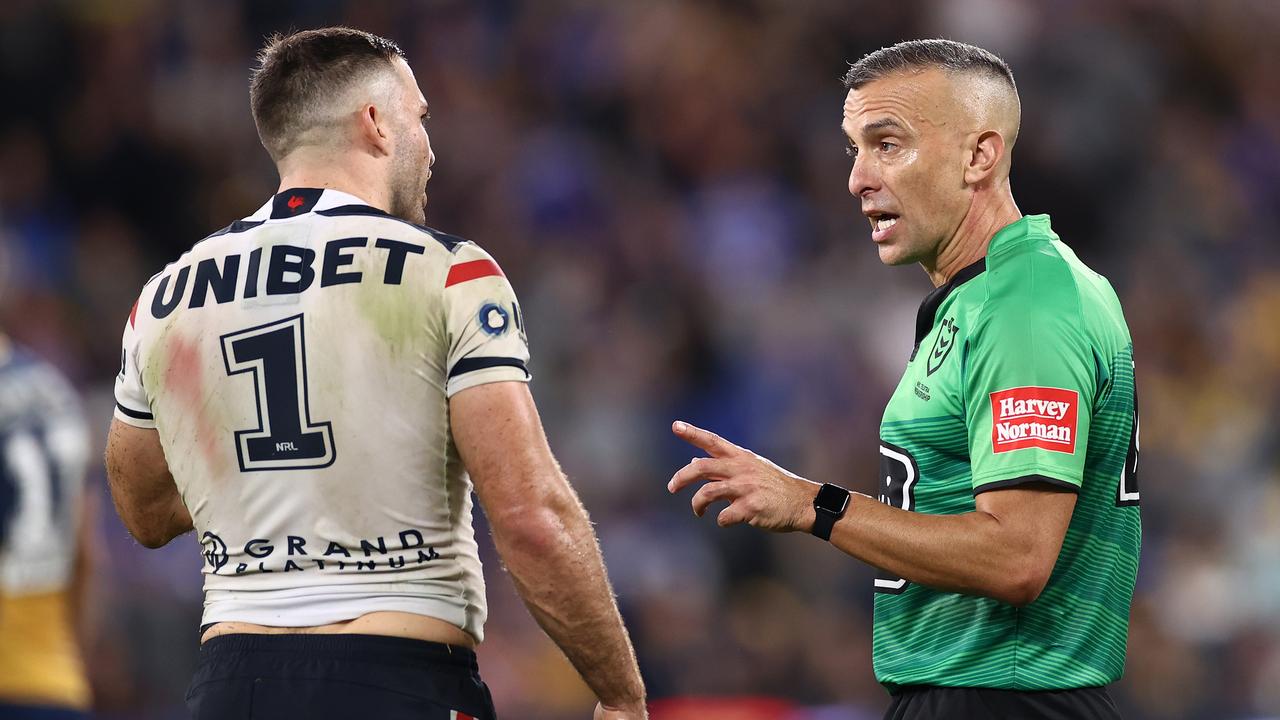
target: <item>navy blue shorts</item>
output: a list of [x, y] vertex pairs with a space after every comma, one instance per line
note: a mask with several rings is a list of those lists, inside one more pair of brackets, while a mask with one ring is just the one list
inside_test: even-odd
[[981, 688], [958, 688], [923, 686], [909, 686], [894, 694], [892, 703], [884, 720], [1119, 720], [1122, 716], [1104, 686], [1055, 691], [1016, 691]]
[[198, 664], [186, 700], [194, 720], [344, 720], [352, 718], [376, 718], [390, 720], [453, 720], [470, 717], [479, 720], [495, 720], [496, 716], [489, 690], [479, 677], [475, 653], [469, 649], [411, 639], [368, 635], [276, 635], [236, 634], [215, 637], [201, 645]]

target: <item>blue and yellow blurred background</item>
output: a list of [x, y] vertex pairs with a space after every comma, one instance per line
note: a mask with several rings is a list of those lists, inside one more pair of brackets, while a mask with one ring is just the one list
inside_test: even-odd
[[[1125, 678], [1114, 692], [1131, 719], [1280, 717], [1280, 41], [1280, 3], [1273, 0], [539, 0], [422, 1], [5, 0], [0, 11], [0, 328], [57, 363], [83, 390], [99, 444], [107, 428], [122, 324], [143, 281], [204, 235], [254, 211], [277, 187], [247, 108], [247, 72], [264, 35], [342, 22], [396, 39], [406, 50], [430, 104], [435, 165], [428, 224], [476, 240], [498, 258], [521, 298], [533, 351], [534, 390], [554, 449], [592, 512], [653, 698], [758, 696], [782, 701], [755, 706], [761, 717], [826, 720], [878, 717], [889, 700], [870, 672], [871, 571], [807, 536], [773, 536], [696, 519], [663, 485], [690, 453], [667, 432], [676, 416], [710, 427], [804, 476], [874, 491], [878, 418], [910, 350], [914, 313], [930, 286], [920, 269], [882, 267], [846, 183], [849, 164], [839, 127], [846, 62], [900, 39], [943, 36], [996, 50], [1013, 65], [1025, 111], [1014, 162], [1013, 193], [1024, 213], [1050, 213], [1061, 236], [1120, 290], [1136, 345], [1143, 424], [1141, 471], [1145, 534]], [[112, 513], [100, 465], [88, 477], [97, 508], [87, 654], [99, 718], [179, 719], [197, 647], [201, 553], [190, 535], [154, 553], [134, 544]], [[488, 547], [491, 619], [480, 663], [505, 719], [588, 718], [593, 699], [531, 621]], [[688, 716], [731, 717], [705, 708]]]

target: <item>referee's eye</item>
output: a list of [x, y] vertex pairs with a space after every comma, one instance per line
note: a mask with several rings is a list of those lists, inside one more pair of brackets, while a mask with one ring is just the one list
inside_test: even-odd
[[894, 143], [886, 141], [882, 141], [880, 144], [880, 148], [881, 152], [890, 152], [898, 146]]
[[851, 144], [847, 144], [844, 149], [847, 156], [856, 160], [858, 152], [857, 147]]

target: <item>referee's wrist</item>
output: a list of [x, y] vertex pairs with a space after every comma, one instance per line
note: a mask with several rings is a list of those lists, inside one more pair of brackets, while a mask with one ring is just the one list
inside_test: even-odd
[[823, 483], [813, 495], [812, 508], [812, 520], [809, 533], [825, 541], [830, 541], [836, 523], [844, 517], [850, 504], [852, 494], [848, 489], [829, 483]]
[[821, 488], [821, 483], [806, 480], [803, 509], [793, 530], [811, 534], [817, 520], [817, 512], [815, 504], [817, 495]]
[[815, 525], [817, 520], [817, 512], [810, 501], [801, 516], [800, 522], [795, 529], [808, 534], [812, 534]]

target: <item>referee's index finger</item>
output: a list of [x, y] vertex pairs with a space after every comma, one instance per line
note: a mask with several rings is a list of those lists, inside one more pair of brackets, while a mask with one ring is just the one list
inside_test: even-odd
[[741, 448], [712, 432], [682, 421], [675, 421], [672, 426], [673, 433], [687, 442], [702, 449], [713, 457], [723, 457], [731, 455], [736, 451], [741, 451]]

